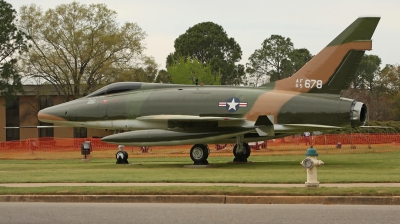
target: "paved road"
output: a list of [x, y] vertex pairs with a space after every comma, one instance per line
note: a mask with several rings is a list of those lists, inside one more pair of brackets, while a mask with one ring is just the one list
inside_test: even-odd
[[161, 204], [109, 203], [105, 204], [93, 203], [0, 203], [0, 223], [5, 223], [9, 224], [18, 223], [52, 223], [91, 223], [95, 224], [102, 223], [116, 223], [120, 224], [127, 223], [161, 223], [165, 224], [196, 223], [227, 223], [231, 224], [248, 223], [304, 223], [308, 224], [333, 223], [337, 224], [344, 223], [376, 223], [395, 224], [399, 223], [400, 217], [400, 206], [378, 206], [356, 205], [254, 205], [240, 204], [236, 205], [216, 204]]
[[[38, 187], [61, 186], [226, 186], [249, 187], [275, 187], [282, 188], [301, 187], [305, 188], [305, 184], [253, 184], [231, 183], [10, 183], [6, 184], [0, 184], [0, 187]], [[400, 187], [400, 183], [334, 183], [330, 184], [320, 184], [320, 187], [336, 187], [340, 188], [359, 187]]]

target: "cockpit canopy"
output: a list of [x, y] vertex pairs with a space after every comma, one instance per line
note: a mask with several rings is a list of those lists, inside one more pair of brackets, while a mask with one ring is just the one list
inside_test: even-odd
[[114, 83], [101, 88], [98, 90], [86, 96], [87, 97], [92, 97], [106, 95], [119, 93], [128, 91], [140, 89], [142, 84], [141, 82], [117, 82], [119, 83]]

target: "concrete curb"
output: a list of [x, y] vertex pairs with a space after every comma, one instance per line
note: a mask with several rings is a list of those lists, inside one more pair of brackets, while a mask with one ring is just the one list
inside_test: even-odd
[[400, 205], [400, 196], [317, 196], [237, 196], [215, 195], [0, 195], [0, 202], [55, 202], [66, 203], [70, 202], [81, 203], [202, 203], [225, 204], [340, 204], [363, 205]]
[[219, 204], [224, 203], [225, 199], [223, 195], [219, 196], [187, 195], [0, 195], [0, 202], [63, 202], [75, 202], [79, 203], [83, 202], [104, 203], [213, 203]]
[[263, 196], [259, 197], [255, 196], [226, 196], [226, 204], [338, 204], [361, 205], [400, 205], [400, 196]]

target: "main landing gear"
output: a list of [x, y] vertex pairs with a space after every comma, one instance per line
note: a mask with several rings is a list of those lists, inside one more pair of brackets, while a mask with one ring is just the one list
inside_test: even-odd
[[247, 162], [247, 158], [250, 156], [251, 152], [250, 146], [247, 143], [243, 142], [242, 141], [243, 136], [236, 136], [236, 145], [234, 146], [233, 153], [235, 157], [233, 161], [234, 162], [243, 162], [243, 163]]
[[[191, 148], [190, 152], [190, 156], [194, 163], [194, 165], [207, 165], [209, 164], [207, 160], [207, 159], [209, 155], [210, 151], [207, 145], [205, 144], [196, 144]], [[242, 137], [243, 136], [238, 136], [237, 139], [237, 144], [234, 146], [233, 151], [234, 158], [233, 162], [237, 162], [246, 163], [247, 159], [250, 155], [251, 154], [251, 150], [250, 146], [246, 143], [241, 141]]]
[[194, 165], [207, 165], [209, 164], [207, 160], [210, 151], [207, 145], [205, 144], [196, 144], [191, 148], [190, 152], [190, 156], [193, 161], [194, 161]]
[[249, 157], [251, 153], [251, 149], [249, 145], [247, 143], [243, 142], [242, 143], [236, 144], [233, 149], [233, 154], [235, 158], [234, 158], [233, 162], [247, 162], [247, 158]]

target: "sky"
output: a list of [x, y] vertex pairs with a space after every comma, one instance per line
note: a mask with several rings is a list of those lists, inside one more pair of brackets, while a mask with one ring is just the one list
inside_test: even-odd
[[[130, 22], [137, 23], [147, 34], [146, 41], [146, 54], [154, 57], [160, 69], [164, 69], [167, 56], [174, 51], [174, 40], [191, 27], [199, 23], [209, 21], [222, 26], [229, 37], [233, 37], [243, 50], [241, 64], [246, 64], [251, 54], [257, 49], [261, 48], [261, 43], [266, 39], [275, 34], [290, 38], [296, 48], [305, 48], [315, 55], [358, 17], [373, 16], [382, 17], [373, 36], [373, 50], [366, 53], [377, 55], [382, 59], [382, 67], [386, 64], [400, 64], [400, 0], [337, 0], [333, 1], [313, 0], [224, 0], [133, 0], [129, 1], [123, 0], [78, 0], [81, 4], [104, 3], [109, 8], [116, 11], [118, 15], [117, 19], [119, 23]], [[17, 12], [22, 5], [28, 5], [34, 3], [41, 7], [44, 11], [61, 4], [69, 4], [73, 0], [5, 0], [10, 3]]]

